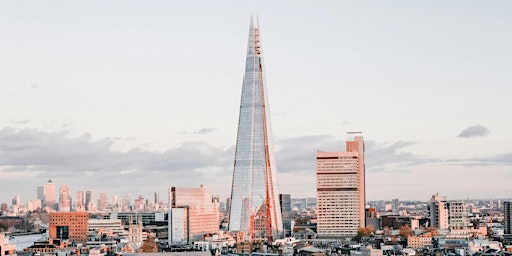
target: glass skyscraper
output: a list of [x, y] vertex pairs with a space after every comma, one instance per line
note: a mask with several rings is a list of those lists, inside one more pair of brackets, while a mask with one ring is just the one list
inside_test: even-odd
[[229, 225], [229, 231], [240, 231], [244, 233], [246, 240], [278, 238], [283, 232], [282, 222], [273, 147], [268, 100], [265, 85], [263, 63], [261, 52], [259, 29], [251, 20], [246, 61], [246, 67], [243, 81], [236, 148], [231, 195], [231, 205]]

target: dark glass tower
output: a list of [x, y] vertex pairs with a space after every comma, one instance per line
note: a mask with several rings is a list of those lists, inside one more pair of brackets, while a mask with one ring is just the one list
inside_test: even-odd
[[278, 238], [282, 233], [282, 220], [279, 199], [279, 195], [274, 157], [268, 101], [266, 92], [260, 42], [259, 29], [251, 20], [246, 61], [246, 66], [242, 89], [236, 149], [233, 176], [231, 196], [231, 205], [229, 227], [229, 231], [240, 231], [244, 233], [246, 240]]

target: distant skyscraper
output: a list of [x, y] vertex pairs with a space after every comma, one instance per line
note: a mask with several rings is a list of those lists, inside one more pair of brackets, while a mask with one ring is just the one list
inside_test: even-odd
[[291, 235], [291, 223], [293, 219], [292, 215], [291, 200], [291, 195], [289, 194], [280, 194], [280, 203], [282, 216], [283, 226], [283, 233], [285, 237], [290, 237]]
[[44, 206], [45, 198], [45, 186], [43, 185], [38, 185], [37, 188], [37, 199], [41, 200], [41, 204], [42, 202]]
[[59, 197], [59, 211], [64, 212], [69, 212], [71, 209], [71, 198], [69, 189], [68, 185], [62, 185], [60, 186]]
[[90, 211], [93, 205], [92, 206], [93, 202], [93, 198], [92, 191], [86, 191], [85, 194], [85, 207], [86, 211]]
[[503, 203], [504, 207], [504, 222], [503, 220], [504, 226], [504, 234], [508, 235], [512, 234], [512, 202], [508, 201], [506, 201]]
[[98, 205], [98, 209], [99, 211], [103, 211], [107, 209], [107, 202], [108, 202], [107, 198], [107, 194], [105, 193], [101, 193], [99, 194]]
[[317, 232], [319, 237], [329, 238], [330, 237], [352, 237], [357, 234], [358, 229], [365, 226], [365, 185], [364, 142], [362, 136], [355, 136], [354, 141], [346, 141], [346, 152], [317, 152], [316, 156], [317, 192], [317, 204], [318, 208], [317, 223]]
[[56, 205], [56, 187], [55, 183], [52, 182], [52, 180], [48, 180], [48, 181], [45, 185], [45, 193], [44, 191], [45, 197], [45, 205], [47, 208], [54, 209], [55, 211]]
[[275, 165], [268, 99], [265, 85], [262, 53], [261, 55], [260, 33], [259, 28], [254, 25], [251, 20], [246, 61], [245, 75], [243, 81], [236, 148], [233, 175], [231, 197], [231, 204], [229, 226], [229, 231], [242, 231], [248, 238], [268, 238], [281, 236], [283, 231], [279, 199], [279, 193], [277, 183], [277, 173]]
[[85, 211], [85, 195], [84, 191], [78, 191], [76, 192], [75, 205], [75, 211]]

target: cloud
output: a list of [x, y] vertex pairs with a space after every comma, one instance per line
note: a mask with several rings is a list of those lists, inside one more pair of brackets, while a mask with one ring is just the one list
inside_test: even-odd
[[199, 130], [193, 133], [197, 134], [208, 134], [213, 132], [217, 130], [216, 128], [203, 128]]
[[474, 126], [470, 126], [465, 129], [462, 131], [460, 133], [457, 137], [462, 138], [467, 138], [482, 137], [488, 135], [490, 132], [487, 128], [481, 125], [476, 125]]
[[190, 132], [184, 131], [180, 133], [184, 134], [198, 134], [202, 135], [211, 133], [216, 131], [218, 129], [216, 128], [204, 128], [194, 131]]
[[[112, 149], [115, 140], [110, 138], [93, 141], [88, 133], [77, 137], [71, 137], [65, 132], [48, 132], [31, 129], [24, 129], [2, 128], [0, 134], [0, 176], [15, 177], [33, 176], [30, 180], [39, 179], [41, 184], [45, 179], [52, 179], [83, 187], [94, 187], [106, 189], [118, 188], [127, 191], [147, 190], [147, 186], [151, 184], [165, 187], [171, 184], [178, 186], [196, 186], [203, 184], [230, 183], [234, 152], [233, 148], [223, 149], [200, 142], [188, 142], [164, 152], [150, 151], [134, 148], [125, 152], [116, 151]], [[216, 177], [211, 177], [214, 172]]]

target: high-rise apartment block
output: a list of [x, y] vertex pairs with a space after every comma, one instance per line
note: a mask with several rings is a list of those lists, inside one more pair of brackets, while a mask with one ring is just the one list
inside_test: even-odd
[[[219, 231], [219, 207], [218, 200], [214, 200], [211, 192], [202, 186], [198, 188], [170, 187], [170, 205], [169, 232], [170, 235], [174, 234], [173, 239], [174, 241], [185, 240], [188, 242], [195, 241], [201, 239], [204, 234], [209, 233], [215, 233]], [[177, 208], [184, 210], [176, 210]]]
[[473, 226], [470, 220], [470, 213], [469, 208], [467, 202], [461, 201], [452, 201], [448, 202], [448, 206], [449, 224], [450, 230], [454, 231], [455, 230], [467, 230]]
[[260, 38], [260, 29], [251, 22], [249, 33], [245, 73], [243, 81], [235, 156], [231, 195], [231, 204], [229, 216], [229, 230], [243, 232], [246, 240], [259, 239], [272, 239], [282, 235], [282, 223], [277, 182], [277, 173], [275, 165], [268, 99], [265, 84]]
[[439, 193], [435, 193], [430, 200], [429, 204], [430, 226], [433, 227], [444, 230], [447, 230], [449, 227], [449, 214], [445, 195], [440, 197]]
[[317, 232], [319, 237], [329, 238], [336, 237], [352, 237], [356, 235], [359, 228], [365, 226], [365, 176], [364, 153], [364, 142], [362, 136], [355, 136], [354, 140], [346, 142], [346, 152], [317, 152], [316, 157], [317, 193], [317, 205], [318, 209], [317, 222]]

